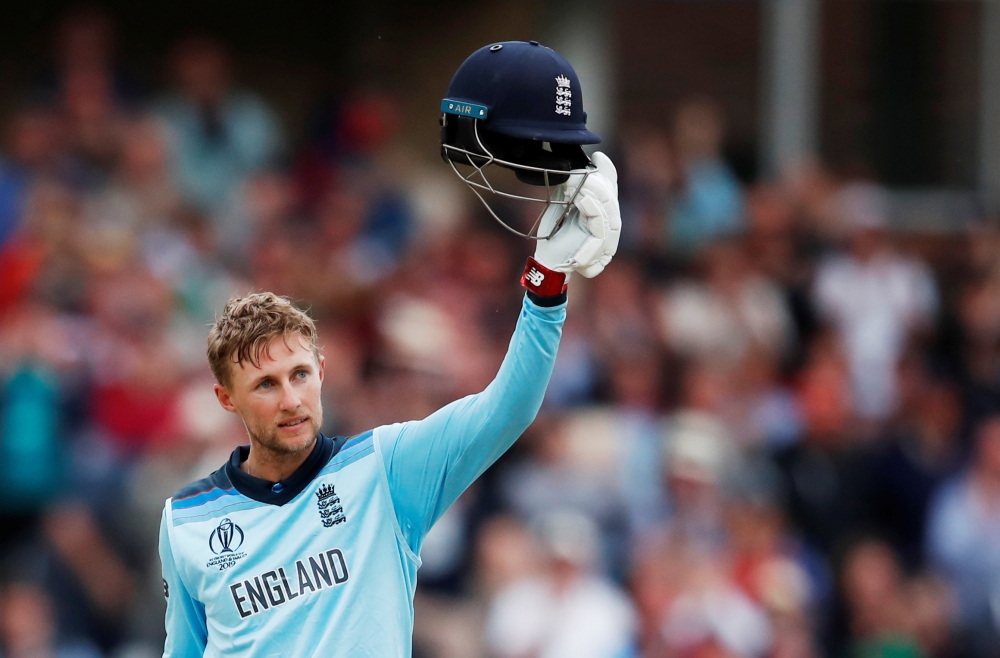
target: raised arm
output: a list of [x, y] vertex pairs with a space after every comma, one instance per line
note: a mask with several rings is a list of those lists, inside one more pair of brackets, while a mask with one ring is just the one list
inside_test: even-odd
[[431, 526], [477, 477], [506, 451], [533, 420], [539, 409], [552, 371], [565, 314], [566, 281], [573, 271], [590, 278], [601, 272], [617, 250], [621, 221], [617, 197], [617, 174], [611, 161], [601, 153], [594, 153], [594, 167], [586, 177], [572, 174], [566, 184], [558, 186], [556, 194], [573, 205], [567, 213], [555, 204], [544, 213], [537, 234], [552, 237], [538, 240], [535, 256], [529, 260], [520, 283], [529, 291], [505, 359], [495, 379], [483, 392], [452, 403], [423, 420], [377, 429], [375, 444], [385, 467], [386, 479], [402, 538], [415, 555]]

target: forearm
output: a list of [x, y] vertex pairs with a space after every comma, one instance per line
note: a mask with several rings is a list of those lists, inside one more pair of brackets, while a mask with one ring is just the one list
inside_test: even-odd
[[458, 413], [467, 417], [458, 421], [471, 424], [469, 433], [456, 433], [456, 439], [465, 445], [455, 466], [458, 475], [476, 477], [510, 447], [534, 419], [541, 406], [548, 383], [552, 373], [565, 316], [565, 303], [549, 308], [542, 307], [526, 299], [506, 356], [496, 376], [483, 392], [473, 396], [468, 407]]
[[423, 536], [435, 521], [479, 475], [508, 449], [532, 421], [540, 408], [553, 367], [565, 316], [565, 302], [546, 309], [526, 299], [506, 355], [497, 375], [484, 391], [449, 404], [422, 420], [384, 428], [379, 435], [394, 505], [412, 549], [418, 550]]

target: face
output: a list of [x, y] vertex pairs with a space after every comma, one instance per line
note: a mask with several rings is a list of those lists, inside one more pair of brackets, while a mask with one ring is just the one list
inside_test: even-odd
[[291, 455], [311, 449], [322, 424], [321, 385], [324, 377], [325, 359], [315, 354], [304, 337], [298, 334], [274, 338], [261, 356], [258, 367], [249, 362], [232, 365], [232, 377], [229, 386], [215, 385], [216, 395], [224, 408], [239, 415], [247, 427], [253, 448], [261, 447], [277, 455]]

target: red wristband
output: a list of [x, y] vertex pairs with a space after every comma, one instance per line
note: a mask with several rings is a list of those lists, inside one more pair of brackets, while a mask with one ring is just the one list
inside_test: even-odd
[[567, 290], [567, 278], [565, 273], [549, 269], [531, 257], [529, 257], [520, 281], [521, 285], [529, 291], [541, 297], [549, 297], [559, 295]]

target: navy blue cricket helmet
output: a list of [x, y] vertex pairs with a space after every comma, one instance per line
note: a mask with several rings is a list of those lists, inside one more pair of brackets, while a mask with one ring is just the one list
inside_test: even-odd
[[[523, 235], [499, 219], [480, 193], [480, 189], [511, 198], [554, 203], [551, 192], [541, 199], [500, 192], [489, 183], [483, 169], [491, 163], [514, 171], [518, 179], [527, 184], [550, 187], [566, 182], [572, 173], [586, 174], [591, 164], [581, 145], [600, 143], [600, 137], [587, 129], [580, 81], [572, 66], [555, 51], [536, 42], [507, 41], [485, 46], [468, 57], [455, 73], [441, 104], [441, 155], [484, 202], [494, 217], [510, 230]], [[467, 176], [458, 171], [456, 164], [472, 167], [476, 171]], [[473, 181], [473, 175], [478, 173], [483, 182]]]

